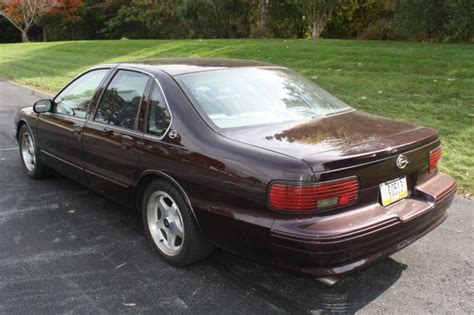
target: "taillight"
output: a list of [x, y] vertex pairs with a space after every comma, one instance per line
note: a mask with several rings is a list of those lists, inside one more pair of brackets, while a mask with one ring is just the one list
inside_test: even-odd
[[359, 191], [359, 183], [357, 177], [352, 177], [343, 179], [317, 183], [287, 182], [274, 182], [269, 186], [268, 195], [268, 201], [271, 207], [277, 210], [288, 211], [310, 211], [320, 209], [349, 205], [357, 200]]
[[438, 165], [439, 160], [440, 160], [442, 155], [442, 151], [441, 147], [439, 147], [435, 149], [431, 151], [430, 150], [429, 161], [429, 172], [432, 172], [436, 170]]

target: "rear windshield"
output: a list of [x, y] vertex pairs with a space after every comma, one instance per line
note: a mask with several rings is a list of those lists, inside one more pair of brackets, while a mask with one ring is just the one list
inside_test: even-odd
[[190, 73], [176, 76], [176, 78], [199, 112], [210, 125], [219, 129], [223, 129], [282, 123], [290, 121], [305, 120], [326, 116], [345, 111], [352, 110], [349, 106], [327, 92], [311, 81], [287, 69], [273, 68], [240, 68]]

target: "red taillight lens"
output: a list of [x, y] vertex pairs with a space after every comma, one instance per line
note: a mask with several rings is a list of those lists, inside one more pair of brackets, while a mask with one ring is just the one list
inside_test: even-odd
[[439, 160], [441, 159], [442, 153], [441, 147], [439, 147], [435, 149], [431, 151], [430, 150], [429, 163], [429, 171], [432, 172], [436, 170], [438, 165]]
[[327, 182], [315, 183], [291, 183], [277, 182], [270, 185], [268, 193], [268, 200], [270, 205], [276, 210], [291, 211], [308, 211], [325, 208], [348, 205], [356, 201], [358, 197], [359, 189], [359, 182], [355, 177]]

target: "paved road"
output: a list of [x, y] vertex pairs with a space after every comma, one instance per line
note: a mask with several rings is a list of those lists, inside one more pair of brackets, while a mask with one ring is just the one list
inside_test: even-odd
[[422, 239], [388, 259], [368, 269], [343, 277], [341, 282], [328, 289], [313, 279], [295, 275], [263, 266], [219, 250], [203, 263], [184, 269], [169, 267], [156, 256], [145, 239], [140, 215], [124, 209], [71, 181], [58, 175], [50, 179], [38, 181], [30, 180], [23, 174], [16, 144], [9, 136], [16, 106], [30, 104], [42, 95], [0, 80], [0, 313], [57, 313], [61, 312], [92, 313], [160, 312], [173, 313], [256, 313], [260, 314], [279, 313], [317, 314], [326, 311], [369, 314], [376, 313], [473, 313], [473, 264], [473, 218], [474, 202], [457, 197], [450, 211], [450, 217], [443, 225]]

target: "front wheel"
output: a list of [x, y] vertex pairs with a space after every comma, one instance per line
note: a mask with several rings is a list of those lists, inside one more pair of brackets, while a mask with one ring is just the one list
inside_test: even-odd
[[50, 173], [49, 169], [39, 160], [38, 156], [38, 152], [37, 148], [35, 144], [34, 138], [26, 125], [23, 125], [19, 131], [19, 138], [18, 136], [20, 150], [20, 154], [23, 166], [27, 175], [31, 178], [37, 179], [45, 177]]
[[204, 237], [198, 227], [191, 209], [181, 193], [176, 187], [167, 181], [163, 180], [154, 180], [147, 188], [144, 194], [142, 207], [143, 219], [148, 239], [156, 250], [165, 261], [172, 265], [179, 266], [185, 266], [191, 264], [207, 257], [212, 252], [213, 247]]

